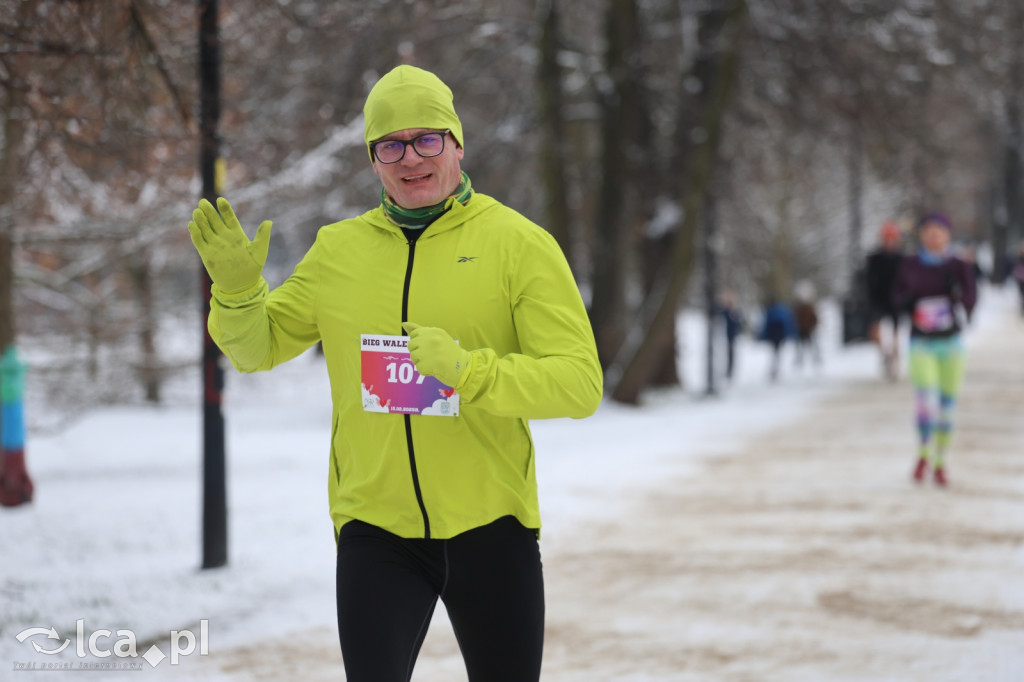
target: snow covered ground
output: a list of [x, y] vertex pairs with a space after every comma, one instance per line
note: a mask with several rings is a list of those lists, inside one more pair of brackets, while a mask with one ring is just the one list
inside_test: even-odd
[[[334, 680], [344, 677], [332, 632], [334, 628], [334, 546], [326, 502], [327, 456], [331, 412], [327, 380], [321, 359], [310, 353], [268, 374], [243, 376], [229, 371], [225, 410], [228, 430], [229, 566], [217, 570], [200, 571], [200, 415], [197, 401], [160, 408], [101, 408], [57, 433], [29, 434], [26, 459], [37, 490], [33, 504], [0, 511], [0, 670], [18, 670], [17, 665], [133, 663], [151, 679], [283, 679], [279, 673], [260, 673], [260, 658], [274, 655], [264, 642], [288, 643], [289, 651], [301, 652], [291, 679], [321, 679], [303, 671], [302, 656], [326, 658]], [[639, 409], [605, 402], [592, 419], [534, 421], [547, 571], [558, 571], [558, 542], [603, 526], [667, 482], [698, 475], [705, 462], [756, 443], [759, 435], [798, 421], [829, 398], [880, 376], [877, 356], [868, 345], [842, 347], [836, 309], [825, 305], [822, 334], [824, 366], [797, 371], [788, 350], [780, 382], [768, 383], [768, 349], [746, 337], [740, 341], [738, 379], [714, 397], [704, 396], [704, 331], [700, 315], [682, 315], [679, 328], [686, 345], [680, 360], [687, 388], [651, 393]], [[976, 321], [967, 336], [969, 348], [1014, 314], [1016, 291], [986, 290]], [[199, 639], [205, 620], [207, 656], [198, 652], [152, 666], [140, 657], [153, 646], [166, 656], [188, 644], [187, 630]], [[75, 635], [79, 620], [85, 638], [101, 629], [94, 649], [114, 651], [132, 632], [139, 657], [95, 657]], [[1018, 629], [1019, 655], [1005, 665], [1020, 677], [944, 679], [1024, 679], [1024, 637]], [[652, 680], [670, 677], [595, 673], [589, 679]], [[549, 585], [549, 622], [558, 623], [560, 598]], [[37, 634], [17, 640], [24, 629], [53, 627], [58, 638]], [[431, 638], [445, 638], [443, 609], [438, 610]], [[119, 679], [120, 670], [87, 672], [91, 679]], [[1018, 504], [1009, 525], [1024, 526], [1024, 507]], [[907, 443], [911, 443], [909, 388], [905, 403]], [[30, 679], [48, 679], [64, 673], [36, 671]], [[71, 644], [59, 654], [36, 653], [56, 648], [69, 639]], [[1010, 588], [1021, 603], [1023, 578]], [[924, 679], [894, 672], [885, 679]], [[1024, 570], [1024, 556], [1018, 544], [1015, 558]]]

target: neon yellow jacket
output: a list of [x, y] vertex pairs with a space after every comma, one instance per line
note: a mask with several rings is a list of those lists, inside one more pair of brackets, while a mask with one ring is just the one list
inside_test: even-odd
[[[355, 518], [405, 537], [449, 538], [511, 513], [528, 528], [540, 528], [533, 445], [528, 418], [585, 417], [595, 412], [602, 395], [602, 374], [588, 317], [565, 258], [551, 234], [490, 197], [476, 192], [466, 206], [456, 202], [411, 245], [401, 230], [388, 221], [379, 207], [359, 217], [325, 226], [292, 275], [272, 292], [264, 279], [250, 291], [228, 297], [214, 286], [209, 326], [212, 337], [240, 372], [264, 371], [291, 359], [321, 339], [331, 384], [333, 417], [328, 493], [335, 530]], [[454, 418], [369, 412], [362, 407], [360, 334], [403, 335], [403, 320], [443, 328], [472, 353], [459, 384], [460, 416]]]

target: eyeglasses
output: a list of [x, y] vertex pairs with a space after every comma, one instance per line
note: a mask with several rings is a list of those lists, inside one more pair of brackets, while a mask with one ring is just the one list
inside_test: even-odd
[[411, 145], [419, 156], [426, 158], [435, 157], [441, 154], [444, 150], [445, 139], [450, 130], [425, 133], [406, 141], [393, 139], [376, 142], [371, 145], [371, 149], [377, 161], [383, 164], [390, 164], [398, 162], [404, 157], [407, 147]]

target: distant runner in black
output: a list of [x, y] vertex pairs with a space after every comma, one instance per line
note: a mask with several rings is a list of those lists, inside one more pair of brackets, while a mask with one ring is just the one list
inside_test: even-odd
[[899, 355], [899, 334], [900, 312], [893, 306], [891, 292], [902, 258], [903, 232], [895, 221], [886, 221], [879, 230], [880, 246], [868, 255], [866, 269], [866, 283], [870, 317], [869, 336], [879, 349], [885, 376], [892, 381], [898, 378], [900, 362]]

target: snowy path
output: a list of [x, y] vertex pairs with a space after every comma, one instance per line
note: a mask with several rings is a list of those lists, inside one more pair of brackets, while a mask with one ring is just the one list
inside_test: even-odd
[[794, 427], [763, 434], [734, 455], [709, 460], [701, 473], [650, 491], [622, 521], [584, 530], [548, 549], [549, 629], [545, 680], [778, 680], [787, 682], [857, 680], [1024, 680], [1024, 426], [1024, 324], [1009, 318], [972, 347], [950, 470], [951, 488], [914, 487], [909, 480], [914, 442], [908, 426], [911, 403], [908, 386], [864, 381], [825, 401]]

